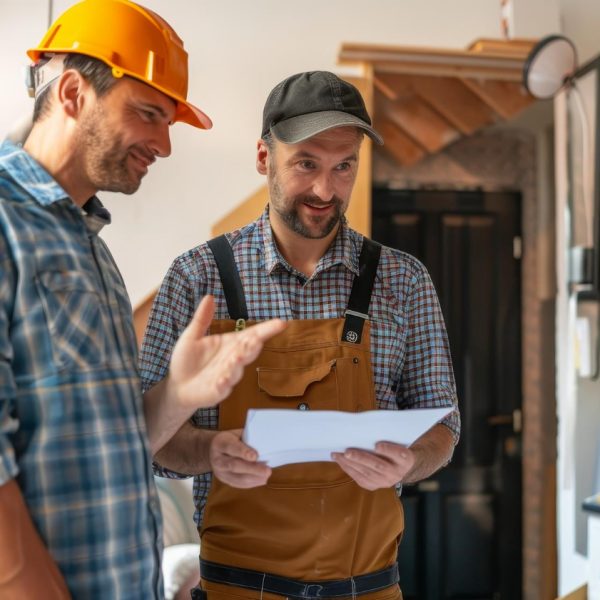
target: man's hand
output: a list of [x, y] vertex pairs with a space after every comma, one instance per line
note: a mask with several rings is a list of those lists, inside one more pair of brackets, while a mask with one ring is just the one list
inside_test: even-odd
[[241, 379], [244, 367], [256, 359], [262, 349], [264, 342], [284, 329], [285, 323], [277, 319], [260, 323], [241, 331], [218, 335], [205, 336], [214, 314], [214, 300], [212, 296], [204, 296], [192, 320], [179, 339], [173, 349], [169, 371], [169, 386], [173, 391], [179, 405], [188, 407], [192, 410], [213, 406], [228, 396], [236, 383]]
[[454, 439], [449, 429], [444, 424], [437, 424], [415, 441], [410, 448], [390, 442], [377, 442], [374, 452], [352, 448], [347, 449], [344, 453], [332, 453], [332, 457], [348, 475], [352, 477], [358, 485], [368, 490], [372, 490], [394, 486], [398, 483], [415, 483], [427, 478], [449, 462], [452, 456], [454, 445]]
[[271, 474], [271, 469], [263, 463], [257, 461], [258, 456], [256, 451], [241, 441], [242, 430], [221, 431], [213, 437], [210, 447], [210, 462], [214, 476], [223, 482], [233, 487], [240, 488], [251, 488], [265, 485]]
[[214, 300], [212, 296], [204, 296], [192, 320], [180, 337], [173, 350], [168, 375], [144, 394], [144, 410], [151, 451], [155, 455], [197, 409], [214, 406], [227, 397], [236, 383], [241, 379], [244, 367], [257, 358], [265, 342], [285, 328], [285, 322], [276, 319], [260, 323], [239, 332], [207, 336], [206, 333], [214, 314]]
[[344, 453], [332, 453], [332, 457], [347, 474], [360, 486], [371, 491], [382, 488], [389, 488], [402, 481], [405, 477], [414, 467], [416, 458], [412, 450], [408, 447], [390, 442], [377, 442], [374, 452], [349, 447]]

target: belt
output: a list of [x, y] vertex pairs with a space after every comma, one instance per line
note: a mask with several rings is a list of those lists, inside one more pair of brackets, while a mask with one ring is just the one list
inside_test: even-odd
[[287, 597], [304, 599], [313, 598], [333, 598], [347, 596], [351, 597], [365, 594], [389, 587], [399, 582], [399, 571], [396, 563], [390, 567], [371, 573], [345, 579], [320, 581], [314, 582], [290, 579], [277, 575], [223, 565], [200, 559], [200, 567], [201, 577], [209, 581], [233, 586], [267, 592]]

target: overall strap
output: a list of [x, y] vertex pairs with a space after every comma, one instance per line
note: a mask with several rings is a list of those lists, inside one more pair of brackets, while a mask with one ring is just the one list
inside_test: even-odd
[[364, 322], [369, 319], [368, 312], [374, 283], [378, 267], [381, 250], [381, 245], [365, 237], [363, 243], [359, 259], [359, 275], [354, 278], [353, 284], [347, 309], [345, 313], [345, 321], [342, 336], [342, 341], [353, 343], [361, 343]]
[[207, 243], [215, 258], [224, 292], [230, 318], [237, 321], [241, 319], [248, 320], [248, 314], [243, 286], [239, 274], [231, 246], [225, 235], [221, 235], [208, 241]]

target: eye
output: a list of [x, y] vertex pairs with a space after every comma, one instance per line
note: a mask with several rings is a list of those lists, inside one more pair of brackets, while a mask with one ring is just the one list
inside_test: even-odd
[[139, 109], [139, 113], [141, 117], [144, 122], [151, 123], [155, 121], [156, 119], [156, 114], [154, 111], [150, 110], [143, 109]]
[[316, 166], [314, 162], [314, 161], [306, 159], [299, 161], [298, 165], [301, 169], [306, 170], [313, 170]]
[[346, 161], [341, 163], [335, 168], [339, 171], [346, 171], [351, 170], [352, 166], [352, 163]]

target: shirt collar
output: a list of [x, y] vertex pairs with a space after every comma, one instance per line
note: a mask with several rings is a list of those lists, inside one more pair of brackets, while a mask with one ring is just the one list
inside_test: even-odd
[[[361, 248], [356, 246], [350, 234], [350, 229], [344, 216], [340, 228], [332, 243], [318, 263], [313, 276], [336, 265], [342, 264], [355, 275], [359, 275], [359, 267], [358, 254]], [[296, 271], [286, 260], [282, 255], [274, 239], [269, 218], [269, 207], [267, 207], [260, 218], [258, 224], [259, 238], [262, 242], [264, 253], [264, 263], [265, 269], [270, 275], [277, 267], [292, 272]]]
[[5, 169], [15, 181], [25, 189], [39, 204], [46, 206], [70, 197], [65, 191], [43, 167], [20, 146], [6, 139], [0, 146], [0, 168]]
[[[32, 157], [20, 146], [6, 139], [0, 146], [0, 167], [6, 170], [16, 182], [24, 188], [34, 200], [44, 207], [62, 200], [68, 200], [74, 204], [71, 198], [54, 178]], [[81, 210], [87, 228], [96, 235], [106, 225], [111, 223], [111, 215], [95, 195], [86, 202]]]

